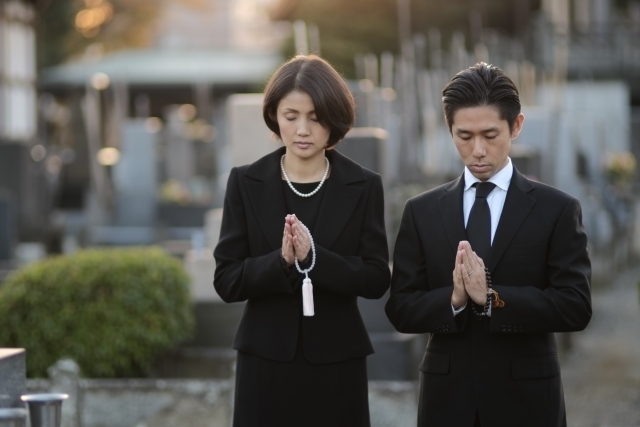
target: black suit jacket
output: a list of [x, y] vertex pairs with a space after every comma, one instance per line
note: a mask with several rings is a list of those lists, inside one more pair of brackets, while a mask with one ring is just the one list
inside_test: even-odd
[[577, 200], [552, 187], [528, 180], [515, 169], [488, 260], [484, 260], [492, 275], [493, 287], [507, 304], [502, 308], [494, 308], [491, 317], [479, 319], [470, 311], [470, 301], [462, 313], [454, 318], [451, 305], [452, 280], [458, 243], [466, 238], [463, 216], [464, 177], [407, 201], [395, 249], [391, 295], [385, 309], [389, 319], [401, 333], [432, 333], [420, 368], [422, 384], [419, 408], [419, 426], [440, 427], [472, 427], [477, 411], [484, 427], [566, 426], [564, 404], [554, 332], [578, 331], [585, 328], [591, 317], [590, 288], [590, 263], [587, 252], [587, 240], [582, 223], [580, 206]]
[[380, 298], [389, 287], [388, 249], [385, 232], [383, 191], [380, 176], [365, 169], [336, 151], [327, 151], [332, 167], [314, 231], [317, 258], [315, 267], [309, 274], [313, 284], [315, 317], [301, 317], [301, 283], [304, 276], [293, 270], [293, 284], [281, 266], [280, 257], [285, 215], [292, 213], [286, 211], [279, 161], [285, 151], [281, 148], [250, 165], [232, 169], [228, 182], [219, 243], [214, 252], [217, 265], [213, 284], [224, 302], [248, 301], [232, 347], [270, 360], [288, 361], [294, 358], [299, 331], [302, 327], [302, 343], [305, 356], [311, 363], [331, 363], [370, 355], [373, 350], [357, 306], [357, 297]]

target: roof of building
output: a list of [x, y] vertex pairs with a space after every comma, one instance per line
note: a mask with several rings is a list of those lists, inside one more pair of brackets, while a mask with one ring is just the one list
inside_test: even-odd
[[101, 72], [106, 74], [113, 80], [121, 80], [129, 84], [152, 85], [176, 85], [200, 83], [206, 83], [217, 85], [255, 84], [264, 82], [283, 60], [279, 53], [235, 50], [186, 50], [152, 49], [150, 50], [128, 50], [118, 51], [94, 60], [83, 59], [48, 68], [42, 71], [40, 81], [43, 86], [84, 86], [94, 74]]

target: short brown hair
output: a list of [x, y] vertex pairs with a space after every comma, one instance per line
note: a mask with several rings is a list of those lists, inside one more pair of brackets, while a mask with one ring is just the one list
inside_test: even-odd
[[330, 131], [330, 135], [326, 148], [329, 149], [335, 146], [353, 126], [355, 118], [355, 104], [353, 96], [339, 73], [326, 61], [315, 55], [298, 55], [281, 66], [273, 75], [266, 86], [263, 104], [263, 116], [266, 124], [277, 136], [281, 137], [280, 129], [277, 120], [277, 108], [282, 98], [294, 91], [304, 92], [310, 96], [313, 102], [317, 119], [320, 124]]
[[461, 71], [449, 82], [442, 92], [442, 100], [445, 119], [451, 132], [455, 112], [463, 108], [489, 106], [497, 109], [501, 119], [507, 121], [510, 129], [512, 130], [516, 119], [521, 111], [521, 107], [518, 90], [512, 80], [498, 67], [481, 62], [471, 67]]

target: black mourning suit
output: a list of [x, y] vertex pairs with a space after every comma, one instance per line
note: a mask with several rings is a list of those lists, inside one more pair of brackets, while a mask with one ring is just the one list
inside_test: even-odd
[[[384, 202], [380, 176], [367, 170], [334, 150], [325, 152], [332, 165], [330, 177], [324, 184], [322, 199], [312, 232], [317, 252], [316, 266], [310, 274], [313, 284], [315, 317], [302, 317], [301, 284], [304, 276], [294, 271], [288, 274], [282, 266], [280, 258], [285, 217], [288, 213], [283, 191], [290, 191], [281, 178], [280, 159], [284, 152], [284, 147], [250, 165], [232, 169], [229, 179], [219, 242], [214, 253], [217, 265], [213, 283], [218, 293], [225, 302], [248, 301], [233, 344], [234, 349], [243, 354], [274, 362], [310, 363], [316, 365], [326, 365], [361, 359], [364, 376], [361, 380], [365, 412], [360, 420], [349, 425], [368, 425], [368, 407], [366, 401], [366, 372], [364, 357], [374, 352], [357, 306], [357, 297], [380, 298], [389, 287], [388, 251], [384, 225]], [[323, 399], [345, 400], [339, 397], [340, 385], [323, 393]], [[301, 411], [310, 406], [325, 415], [332, 410], [323, 410], [321, 401], [312, 403], [303, 402]], [[270, 422], [260, 421], [261, 425], [296, 425], [290, 415], [287, 420]], [[320, 425], [323, 414], [304, 422], [309, 426]], [[272, 394], [282, 393], [276, 381]]]
[[471, 300], [462, 313], [454, 318], [451, 305], [453, 285], [452, 276], [459, 241], [467, 240], [463, 216], [464, 177], [418, 196], [407, 202], [395, 248], [391, 295], [386, 307], [387, 316], [398, 330], [405, 333], [432, 333], [420, 368], [422, 381], [419, 409], [419, 426], [440, 427], [472, 427], [477, 413], [483, 427], [566, 427], [564, 403], [554, 332], [578, 331], [585, 328], [591, 317], [590, 290], [590, 264], [579, 201], [554, 188], [526, 179], [515, 168], [488, 260], [484, 260], [492, 275], [494, 288], [506, 304], [503, 308], [493, 308], [491, 318], [477, 318], [470, 310]]

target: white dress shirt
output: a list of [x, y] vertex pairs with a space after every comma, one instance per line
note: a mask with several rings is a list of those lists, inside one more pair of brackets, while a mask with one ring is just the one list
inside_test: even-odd
[[[491, 177], [488, 181], [497, 185], [487, 197], [487, 202], [489, 206], [491, 218], [491, 244], [493, 241], [499, 222], [506, 198], [507, 193], [513, 174], [513, 165], [509, 157], [507, 165]], [[471, 209], [475, 201], [476, 189], [472, 184], [482, 181], [473, 175], [467, 167], [465, 167], [464, 176], [465, 186], [463, 196], [463, 204], [464, 224], [466, 229]], [[457, 310], [452, 306], [454, 316], [460, 313], [466, 306], [466, 304]], [[491, 308], [489, 308], [489, 316], [491, 313]], [[482, 260], [486, 263], [489, 260]]]

